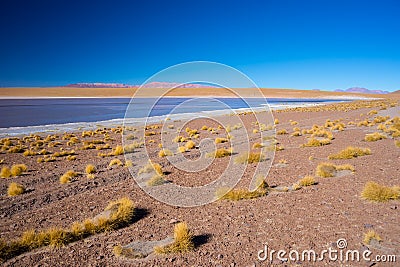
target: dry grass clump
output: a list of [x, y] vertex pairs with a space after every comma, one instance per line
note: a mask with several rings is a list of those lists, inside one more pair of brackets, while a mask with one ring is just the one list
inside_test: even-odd
[[254, 149], [258, 149], [264, 147], [264, 145], [260, 143], [254, 143], [252, 147]]
[[20, 184], [13, 182], [9, 185], [7, 192], [8, 196], [16, 196], [24, 193], [25, 191], [25, 187]]
[[88, 164], [85, 168], [86, 175], [87, 174], [94, 174], [96, 171], [96, 167], [94, 165], [90, 164]]
[[6, 167], [2, 167], [0, 174], [1, 178], [8, 178], [12, 176], [12, 174], [10, 168], [5, 166]]
[[186, 138], [182, 136], [176, 136], [173, 140], [173, 142], [177, 143], [181, 142], [185, 142], [186, 140]]
[[26, 150], [25, 152], [24, 150], [23, 156], [33, 156], [37, 155], [37, 152], [32, 150]]
[[321, 163], [317, 166], [316, 171], [316, 175], [322, 177], [334, 177], [338, 171], [347, 170], [354, 172], [355, 170], [353, 166], [349, 164], [340, 165], [336, 165], [332, 163]]
[[12, 176], [20, 176], [22, 173], [27, 171], [27, 166], [24, 164], [16, 164], [11, 167], [11, 172]]
[[189, 150], [190, 149], [192, 149], [196, 147], [196, 146], [195, 142], [194, 142], [190, 140], [185, 144], [185, 148]]
[[395, 200], [400, 198], [400, 188], [399, 186], [395, 186], [391, 187], [381, 185], [375, 182], [370, 181], [366, 183], [362, 192], [361, 195], [362, 198], [368, 200], [378, 202], [384, 202], [390, 200]]
[[274, 118], [274, 123], [275, 125], [279, 124], [279, 120], [276, 118], [275, 120]]
[[77, 176], [78, 175], [75, 171], [71, 170], [68, 170], [67, 172], [63, 174], [60, 178], [60, 183], [63, 184], [71, 182], [71, 180], [72, 178]]
[[249, 191], [244, 189], [238, 189], [230, 190], [227, 188], [221, 188], [216, 191], [216, 197], [221, 200], [223, 199], [237, 201], [247, 199], [252, 199], [261, 197], [267, 195], [268, 191], [268, 186], [266, 182], [262, 179], [257, 189], [253, 191]]
[[221, 158], [232, 155], [233, 152], [232, 149], [230, 149], [220, 148], [213, 152], [209, 153], [206, 154], [207, 157], [217, 158]]
[[186, 222], [180, 222], [174, 225], [174, 242], [171, 244], [166, 246], [160, 247], [155, 247], [154, 250], [155, 252], [160, 254], [177, 253], [182, 253], [192, 251], [194, 248], [193, 236], [188, 227]]
[[374, 230], [370, 230], [366, 233], [365, 233], [363, 241], [366, 245], [369, 245], [372, 240], [376, 240], [378, 242], [382, 241], [382, 239]]
[[149, 159], [149, 161], [144, 167], [139, 170], [138, 174], [146, 173], [150, 173], [150, 172], [154, 171], [160, 176], [162, 176], [164, 173], [160, 164], [154, 163], [152, 163]]
[[159, 151], [158, 156], [161, 157], [172, 156], [173, 154], [171, 150], [167, 149], [163, 149]]
[[71, 242], [78, 241], [91, 235], [120, 228], [130, 224], [134, 215], [135, 207], [132, 201], [127, 198], [122, 198], [122, 199], [112, 202], [106, 207], [105, 211], [110, 211], [110, 215], [93, 219], [87, 219], [82, 222], [76, 222], [72, 224], [70, 228], [66, 229], [58, 228], [53, 227], [39, 232], [34, 230], [25, 231], [22, 236], [8, 243], [0, 240], [0, 260], [5, 261], [26, 252], [28, 252], [34, 249], [46, 246], [57, 247], [61, 247]]
[[301, 145], [300, 147], [317, 147], [327, 145], [331, 143], [332, 142], [328, 139], [324, 139], [320, 140], [314, 138], [310, 138], [307, 143]]
[[304, 187], [309, 186], [316, 184], [315, 178], [312, 176], [305, 176], [304, 178], [300, 179], [298, 183], [299, 185]]
[[387, 137], [387, 136], [378, 132], [377, 132], [370, 134], [366, 134], [365, 138], [363, 139], [368, 142], [372, 142], [384, 139], [388, 138]]
[[331, 159], [348, 159], [355, 158], [361, 156], [369, 155], [371, 154], [371, 150], [368, 148], [363, 148], [348, 146], [350, 147], [348, 147], [336, 154], [329, 155], [328, 158]]
[[150, 179], [145, 183], [149, 186], [156, 186], [161, 185], [166, 183], [166, 181], [163, 177], [162, 175], [157, 174], [153, 176], [152, 175], [151, 179]]
[[112, 159], [109, 164], [109, 168], [110, 167], [114, 165], [123, 166], [123, 164], [121, 160], [117, 159]]
[[69, 161], [72, 161], [76, 160], [76, 156], [70, 155], [69, 155], [65, 158]]
[[118, 145], [112, 152], [112, 156], [113, 155], [115, 156], [124, 154], [124, 148], [122, 146]]
[[287, 130], [286, 129], [283, 129], [279, 130], [275, 133], [278, 135], [283, 135], [288, 134]]
[[290, 135], [293, 136], [301, 136], [302, 135], [301, 131], [297, 130], [299, 131], [295, 131]]
[[281, 164], [286, 164], [289, 162], [285, 159], [280, 159], [278, 162]]
[[187, 151], [187, 148], [184, 146], [180, 146], [177, 148], [177, 152], [179, 153], [183, 153]]
[[226, 138], [216, 138], [215, 140], [215, 144], [224, 143], [230, 141]]
[[400, 141], [398, 140], [396, 140], [395, 143], [396, 146], [400, 148]]
[[243, 164], [245, 163], [249, 163], [249, 164], [263, 161], [266, 159], [265, 155], [264, 155], [260, 152], [245, 152], [236, 157], [234, 160], [235, 163]]

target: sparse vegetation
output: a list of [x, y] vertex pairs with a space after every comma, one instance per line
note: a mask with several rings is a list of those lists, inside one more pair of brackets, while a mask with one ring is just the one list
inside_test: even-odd
[[313, 138], [309, 138], [307, 143], [301, 145], [301, 147], [317, 147], [327, 145], [331, 143], [332, 142], [328, 139], [321, 139], [321, 140]]
[[349, 164], [340, 165], [336, 165], [332, 163], [320, 163], [317, 167], [316, 171], [316, 175], [320, 176], [321, 177], [334, 177], [338, 171], [347, 170], [354, 172], [355, 170], [353, 166]]
[[7, 193], [9, 197], [10, 196], [15, 196], [23, 194], [25, 191], [25, 187], [20, 184], [13, 182], [9, 185]]
[[224, 143], [230, 141], [226, 138], [216, 138], [215, 140], [215, 144]]
[[152, 163], [149, 159], [149, 161], [144, 167], [139, 170], [139, 174], [144, 173], [148, 173], [154, 171], [159, 175], [162, 176], [164, 173], [160, 164], [154, 163]]
[[257, 189], [253, 191], [249, 191], [244, 189], [238, 189], [230, 190], [227, 188], [221, 188], [216, 191], [216, 197], [221, 200], [223, 199], [237, 201], [247, 199], [252, 199], [261, 197], [267, 195], [268, 191], [268, 187], [267, 183], [263, 180], [262, 179]]
[[109, 168], [110, 167], [114, 165], [123, 166], [123, 164], [121, 160], [117, 159], [112, 159], [109, 164]]
[[283, 135], [288, 134], [287, 130], [286, 129], [283, 129], [279, 130], [275, 133], [278, 135]]
[[161, 157], [172, 156], [173, 154], [171, 150], [167, 149], [162, 149], [161, 151], [160, 149], [158, 156]]
[[27, 166], [24, 164], [16, 164], [11, 167], [11, 172], [12, 176], [18, 176], [22, 175], [22, 173], [27, 171]]
[[90, 164], [88, 164], [85, 169], [86, 174], [94, 174], [96, 171], [96, 167], [94, 165]]
[[266, 159], [264, 155], [262, 153], [258, 152], [259, 153], [253, 152], [246, 152], [239, 155], [234, 159], [235, 163], [244, 164], [244, 163], [248, 163], [250, 164], [263, 161]]
[[350, 146], [336, 154], [329, 155], [328, 159], [348, 159], [355, 158], [361, 156], [369, 155], [371, 154], [371, 150], [368, 148], [362, 148]]
[[162, 175], [156, 174], [149, 180], [148, 180], [146, 184], [149, 186], [156, 186], [161, 185], [166, 183], [166, 182]]
[[304, 187], [309, 186], [316, 184], [315, 178], [312, 176], [305, 176], [304, 178], [300, 179], [298, 183], [299, 183], [299, 185]]
[[60, 182], [61, 184], [70, 183], [72, 178], [77, 176], [78, 175], [75, 171], [71, 170], [69, 170], [60, 177]]
[[378, 242], [382, 241], [382, 239], [374, 230], [370, 230], [366, 233], [365, 233], [363, 242], [367, 245], [369, 245], [370, 244], [372, 240], [376, 240]]
[[252, 147], [254, 149], [258, 149], [264, 147], [264, 145], [260, 143], [254, 143]]
[[8, 178], [12, 176], [12, 174], [10, 168], [5, 166], [6, 167], [2, 167], [0, 174], [1, 177], [4, 178]]
[[61, 247], [71, 242], [80, 240], [94, 234], [117, 229], [126, 226], [131, 222], [134, 215], [135, 207], [132, 201], [126, 197], [112, 202], [106, 207], [105, 211], [110, 211], [110, 215], [106, 215], [95, 219], [87, 219], [82, 222], [74, 222], [69, 229], [57, 228], [53, 227], [39, 232], [34, 230], [29, 230], [23, 233], [21, 237], [7, 243], [1, 240], [0, 241], [0, 260], [5, 261], [21, 254], [44, 246]]
[[206, 154], [207, 157], [220, 158], [232, 155], [232, 150], [230, 149], [220, 148], [213, 152]]
[[190, 149], [192, 149], [196, 147], [196, 146], [195, 142], [194, 142], [190, 140], [185, 144], [185, 148], [189, 150]]
[[388, 138], [387, 137], [387, 136], [378, 132], [377, 132], [370, 134], [366, 134], [365, 138], [363, 139], [368, 142], [372, 142], [384, 139]]
[[181, 253], [188, 252], [194, 249], [193, 236], [185, 222], [180, 222], [176, 224], [175, 223], [174, 232], [174, 241], [172, 244], [162, 247], [155, 247], [154, 250], [155, 252], [160, 254], [177, 253]]
[[383, 202], [391, 200], [395, 200], [400, 198], [400, 188], [399, 186], [395, 186], [391, 187], [381, 185], [375, 182], [370, 181], [366, 183], [360, 196], [364, 199], [377, 202]]

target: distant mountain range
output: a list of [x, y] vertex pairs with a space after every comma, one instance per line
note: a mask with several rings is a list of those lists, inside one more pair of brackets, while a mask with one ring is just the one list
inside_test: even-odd
[[377, 90], [370, 90], [366, 88], [357, 87], [354, 87], [343, 90], [341, 89], [334, 90], [336, 91], [334, 92], [342, 92], [355, 93], [372, 94], [386, 94], [390, 93], [389, 91]]
[[[136, 88], [142, 86], [140, 85], [133, 85], [118, 83], [76, 83], [72, 84], [66, 85], [66, 87], [83, 88]], [[207, 88], [214, 87], [210, 85], [194, 84], [186, 84], [180, 85], [180, 83], [160, 82], [153, 82], [143, 85], [143, 87], [148, 88], [173, 88], [177, 87], [182, 88]]]

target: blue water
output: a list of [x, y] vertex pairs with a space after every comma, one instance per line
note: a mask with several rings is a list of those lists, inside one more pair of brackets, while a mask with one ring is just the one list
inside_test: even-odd
[[[0, 128], [45, 125], [78, 122], [92, 122], [124, 118], [126, 110], [131, 99], [129, 98], [70, 98], [66, 99], [0, 99]], [[166, 115], [171, 113], [183, 113], [226, 109], [228, 107], [233, 109], [253, 107], [259, 107], [265, 103], [265, 99], [259, 99], [255, 98], [243, 100], [236, 98], [219, 98], [213, 101], [197, 100], [191, 100], [188, 98], [163, 98], [159, 100], [149, 114], [149, 104], [155, 100], [145, 98], [136, 100], [129, 113], [129, 117], [142, 118], [140, 117]], [[279, 99], [268, 99], [268, 103], [273, 106], [279, 104], [295, 104], [320, 103], [339, 102], [338, 100], [320, 99], [289, 99], [281, 98]], [[178, 105], [183, 103], [189, 103], [181, 106], [178, 110], [173, 111]]]

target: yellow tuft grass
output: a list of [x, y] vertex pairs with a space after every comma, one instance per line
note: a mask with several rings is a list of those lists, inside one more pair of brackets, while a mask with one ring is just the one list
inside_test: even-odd
[[279, 120], [276, 118], [275, 120], [274, 118], [274, 123], [275, 125], [279, 124]]
[[216, 138], [215, 140], [215, 144], [224, 143], [230, 141], [226, 138]]
[[247, 199], [252, 199], [261, 197], [267, 195], [268, 191], [268, 186], [266, 182], [262, 179], [257, 189], [253, 191], [249, 191], [244, 189], [238, 189], [230, 190], [227, 188], [221, 188], [217, 190], [215, 194], [216, 194], [217, 199], [221, 200], [225, 199], [226, 200], [230, 200], [237, 201]]
[[163, 176], [157, 174], [155, 175], [145, 183], [149, 186], [156, 186], [161, 185], [166, 183], [165, 178], [164, 180]]
[[185, 148], [189, 150], [190, 149], [192, 149], [196, 147], [196, 146], [195, 142], [194, 142], [190, 140], [185, 144]]
[[5, 166], [6, 167], [2, 167], [0, 174], [1, 178], [8, 178], [12, 176], [12, 174], [10, 168]]
[[71, 242], [77, 241], [94, 234], [106, 231], [117, 229], [127, 225], [131, 222], [134, 215], [135, 207], [132, 201], [127, 198], [123, 198], [113, 202], [111, 202], [104, 211], [110, 211], [110, 215], [106, 217], [102, 217], [94, 219], [87, 219], [82, 222], [74, 222], [71, 227], [66, 229], [54, 227], [40, 231], [30, 230], [24, 232], [21, 237], [13, 240], [7, 243], [1, 240], [0, 241], [0, 259], [5, 261], [21, 254], [44, 246], [61, 247]]
[[348, 146], [348, 147], [336, 154], [329, 155], [328, 158], [331, 159], [348, 159], [355, 158], [361, 156], [369, 155], [371, 154], [371, 150], [368, 148], [363, 148]]
[[365, 138], [363, 139], [368, 142], [372, 142], [384, 139], [388, 138], [387, 137], [387, 136], [378, 132], [377, 132], [370, 134], [366, 134]]
[[254, 149], [258, 149], [264, 147], [264, 145], [260, 143], [254, 143], [252, 147]]
[[213, 152], [206, 154], [207, 157], [218, 158], [220, 158], [232, 155], [232, 149], [230, 149], [220, 148]]
[[112, 151], [112, 155], [113, 155], [115, 156], [124, 154], [124, 149], [123, 147], [119, 145], [120, 146], [114, 147], [116, 148]]
[[236, 157], [234, 160], [235, 163], [243, 164], [245, 163], [249, 163], [249, 164], [263, 161], [266, 159], [265, 154], [264, 156], [261, 152], [255, 153], [257, 152], [245, 152]]
[[144, 173], [149, 173], [153, 171], [155, 171], [158, 175], [162, 176], [164, 173], [160, 164], [154, 163], [152, 163], [149, 159], [149, 161], [144, 167], [139, 170], [139, 174]]
[[400, 149], [400, 141], [398, 140], [395, 141], [395, 146], [399, 147]]
[[20, 176], [22, 173], [27, 171], [27, 166], [24, 164], [16, 164], [11, 167], [11, 172], [12, 176]]
[[283, 135], [288, 134], [287, 130], [286, 129], [283, 129], [279, 130], [275, 133], [278, 135]]
[[123, 164], [121, 160], [117, 159], [112, 159], [109, 164], [109, 168], [110, 167], [114, 165], [123, 166]]
[[16, 196], [24, 193], [25, 191], [25, 187], [20, 184], [13, 182], [9, 185], [7, 192], [8, 196]]
[[71, 178], [76, 177], [77, 175], [77, 173], [72, 170], [69, 170], [60, 177], [60, 183], [62, 184], [69, 183], [71, 182]]
[[174, 242], [171, 244], [166, 246], [160, 247], [155, 247], [154, 250], [157, 253], [161, 254], [178, 253], [182, 253], [191, 251], [194, 249], [193, 236], [188, 227], [186, 222], [181, 222], [174, 225]]
[[329, 139], [325, 139], [319, 140], [314, 138], [310, 138], [312, 139], [309, 139], [307, 143], [301, 145], [301, 147], [317, 147], [327, 145], [331, 143]]
[[310, 186], [316, 184], [315, 178], [312, 176], [305, 176], [304, 178], [300, 179], [298, 183], [299, 183], [299, 185], [304, 187], [306, 186]]
[[364, 199], [377, 202], [384, 202], [390, 200], [395, 200], [400, 198], [400, 187], [398, 186], [390, 187], [381, 185], [375, 182], [370, 181], [366, 183], [361, 193], [361, 197]]
[[96, 172], [96, 167], [94, 165], [90, 164], [88, 164], [85, 168], [86, 175], [87, 174], [92, 174]]
[[336, 175], [337, 171], [348, 170], [354, 172], [355, 170], [353, 166], [349, 164], [340, 165], [336, 165], [332, 163], [321, 163], [317, 166], [316, 171], [316, 175], [322, 177], [333, 177]]
[[161, 157], [172, 156], [173, 154], [171, 150], [167, 149], [163, 149], [159, 151], [158, 156]]
[[383, 240], [382, 239], [374, 230], [370, 230], [366, 233], [365, 233], [363, 241], [366, 245], [369, 245], [372, 240], [375, 240], [379, 242]]

